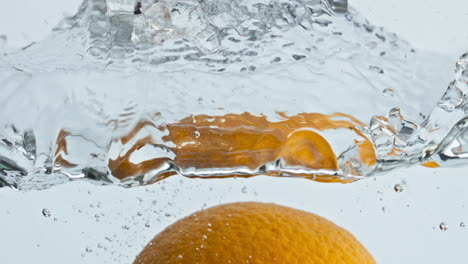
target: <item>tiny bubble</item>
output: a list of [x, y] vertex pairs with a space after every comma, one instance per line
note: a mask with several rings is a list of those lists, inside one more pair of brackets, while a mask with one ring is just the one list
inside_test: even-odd
[[396, 184], [394, 187], [394, 191], [397, 192], [403, 192], [404, 189], [402, 185], [400, 184]]
[[394, 94], [394, 90], [389, 88], [383, 90], [383, 95], [386, 97], [392, 97]]
[[241, 191], [244, 195], [245, 194], [247, 193], [247, 188], [248, 187], [244, 186]]
[[43, 216], [46, 217], [50, 217], [51, 216], [51, 212], [48, 210], [50, 209], [44, 208], [42, 211]]
[[440, 230], [445, 231], [447, 231], [448, 227], [446, 223], [445, 222], [441, 222], [439, 226]]
[[461, 221], [460, 226], [462, 228], [466, 227], [466, 225], [463, 221], [462, 223]]

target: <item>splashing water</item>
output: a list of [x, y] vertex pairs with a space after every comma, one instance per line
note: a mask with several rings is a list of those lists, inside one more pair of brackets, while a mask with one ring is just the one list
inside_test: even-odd
[[84, 0], [76, 15], [63, 21], [46, 39], [17, 51], [0, 55], [0, 88], [2, 92], [0, 115], [0, 185], [23, 189], [38, 189], [75, 179], [86, 178], [102, 184], [114, 183], [129, 186], [151, 183], [174, 174], [190, 177], [248, 177], [260, 174], [303, 177], [326, 182], [348, 182], [397, 168], [421, 163], [430, 167], [464, 165], [467, 158], [468, 127], [466, 94], [468, 90], [468, 54], [463, 55], [457, 63], [455, 78], [439, 101], [440, 96], [452, 77], [445, 75], [448, 63], [439, 55], [417, 52], [406, 42], [361, 18], [345, 1], [296, 0], [292, 1], [168, 0], [164, 1]]

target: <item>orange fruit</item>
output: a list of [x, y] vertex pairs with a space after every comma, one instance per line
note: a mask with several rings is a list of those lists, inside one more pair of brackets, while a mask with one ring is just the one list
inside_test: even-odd
[[174, 223], [155, 237], [144, 249], [135, 260], [134, 264], [222, 264], [227, 263], [238, 264], [242, 263], [255, 264], [362, 264], [376, 263], [372, 256], [356, 238], [349, 232], [322, 217], [306, 212], [282, 206], [271, 204], [249, 202], [221, 205], [195, 213]]

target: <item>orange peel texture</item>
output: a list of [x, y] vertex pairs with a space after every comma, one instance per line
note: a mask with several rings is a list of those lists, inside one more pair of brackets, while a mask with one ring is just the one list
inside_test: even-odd
[[193, 214], [176, 222], [157, 235], [143, 250], [135, 260], [133, 264], [217, 264], [221, 263], [280, 264], [370, 264], [376, 263], [372, 256], [366, 249], [351, 233], [322, 217], [306, 212], [278, 205], [250, 202], [228, 204], [214, 207]]

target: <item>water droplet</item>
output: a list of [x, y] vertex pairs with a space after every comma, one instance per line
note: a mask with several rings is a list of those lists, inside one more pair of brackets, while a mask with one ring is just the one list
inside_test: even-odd
[[383, 95], [386, 97], [392, 97], [394, 94], [394, 90], [389, 88], [383, 90]]
[[394, 187], [394, 191], [397, 192], [403, 192], [404, 188], [403, 189], [403, 185], [399, 184], [396, 184]]
[[194, 134], [195, 138], [199, 138], [200, 136], [200, 132], [199, 131], [195, 131]]
[[445, 222], [441, 222], [439, 226], [440, 230], [445, 231], [447, 231], [448, 227], [446, 223]]
[[44, 208], [42, 211], [43, 216], [46, 217], [50, 217], [51, 216], [51, 212], [48, 210], [50, 209]]
[[467, 225], [463, 222], [461, 222], [460, 225], [461, 228], [465, 228], [466, 226]]

